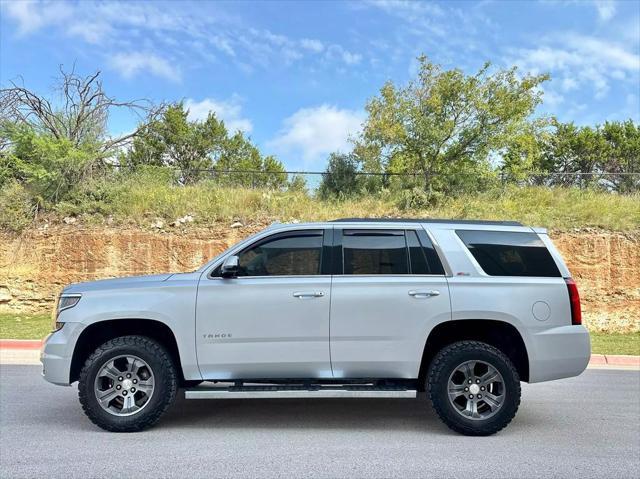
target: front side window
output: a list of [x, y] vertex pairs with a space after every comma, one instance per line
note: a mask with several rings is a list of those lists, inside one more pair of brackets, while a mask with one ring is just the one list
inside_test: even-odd
[[238, 254], [239, 260], [239, 269], [238, 276], [278, 276], [301, 275], [320, 275], [320, 269], [323, 235], [321, 230], [308, 230], [279, 234], [261, 241]]
[[404, 231], [398, 231], [382, 230], [378, 231], [356, 230], [343, 230], [343, 237], [342, 242], [344, 275], [378, 275], [409, 274], [409, 263], [408, 254]]
[[561, 274], [553, 258], [544, 244], [535, 233], [515, 232], [483, 231], [458, 230], [457, 233], [486, 274], [493, 276], [559, 277]]

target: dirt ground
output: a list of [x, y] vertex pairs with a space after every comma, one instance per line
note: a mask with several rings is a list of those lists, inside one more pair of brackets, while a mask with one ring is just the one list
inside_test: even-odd
[[[69, 226], [42, 226], [27, 231], [20, 236], [0, 233], [0, 312], [42, 312], [50, 310], [56, 296], [63, 286], [70, 283], [111, 277], [194, 270], [235, 242], [265, 227], [265, 223], [259, 223], [233, 227], [225, 222], [206, 229], [184, 228], [167, 231], [132, 228]], [[609, 232], [598, 230], [580, 230], [568, 232], [552, 232], [551, 236], [560, 250], [579, 286], [586, 323], [592, 331], [627, 332], [640, 331], [640, 231], [625, 233]]]

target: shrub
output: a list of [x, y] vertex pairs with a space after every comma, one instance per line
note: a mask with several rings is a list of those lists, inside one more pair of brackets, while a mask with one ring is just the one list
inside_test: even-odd
[[35, 208], [32, 198], [23, 186], [16, 181], [10, 181], [5, 183], [0, 191], [0, 228], [15, 232], [20, 232], [33, 221]]
[[396, 203], [399, 209], [404, 211], [409, 210], [417, 210], [432, 207], [438, 205], [444, 197], [442, 193], [434, 191], [429, 192], [420, 187], [415, 187], [408, 190], [404, 190], [400, 192], [398, 199]]

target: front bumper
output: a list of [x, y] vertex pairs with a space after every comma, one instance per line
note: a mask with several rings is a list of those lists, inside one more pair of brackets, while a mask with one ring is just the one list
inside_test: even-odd
[[582, 373], [587, 367], [591, 353], [589, 333], [584, 326], [562, 326], [541, 331], [535, 334], [531, 335], [529, 347], [529, 382], [534, 383], [576, 376]]
[[70, 371], [74, 348], [78, 338], [85, 326], [81, 323], [76, 323], [70, 322], [65, 324], [63, 328], [49, 335], [45, 340], [41, 350], [40, 359], [43, 365], [43, 376], [45, 380], [54, 384], [67, 386], [70, 385]]

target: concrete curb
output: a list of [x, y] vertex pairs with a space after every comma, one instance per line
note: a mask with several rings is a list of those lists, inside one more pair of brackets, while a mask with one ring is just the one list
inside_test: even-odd
[[30, 350], [39, 349], [41, 348], [43, 341], [41, 340], [28, 340], [6, 339], [0, 339], [0, 349]]
[[590, 360], [589, 365], [599, 365], [622, 366], [631, 366], [640, 367], [640, 356], [628, 355], [608, 355], [592, 354]]

